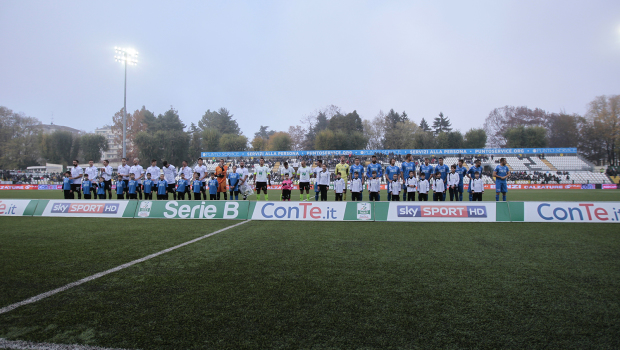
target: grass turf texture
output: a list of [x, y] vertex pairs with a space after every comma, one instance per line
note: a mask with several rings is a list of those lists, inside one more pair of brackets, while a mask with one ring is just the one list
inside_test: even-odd
[[[0, 337], [41, 342], [80, 343], [110, 347], [161, 349], [238, 348], [531, 348], [619, 348], [620, 322], [620, 268], [620, 239], [615, 225], [508, 223], [475, 224], [417, 223], [307, 223], [251, 222], [180, 249], [34, 303], [0, 315]], [[45, 226], [59, 234], [75, 219], [53, 218]], [[192, 231], [190, 221], [169, 221], [178, 229], [161, 239]], [[37, 225], [37, 220], [16, 217], [9, 222], [16, 227]], [[24, 248], [23, 270], [35, 269], [28, 261], [37, 257]], [[115, 228], [132, 220], [106, 219]], [[74, 248], [92, 249], [93, 241], [85, 240]], [[111, 260], [103, 254], [90, 257], [91, 262]], [[81, 264], [73, 264], [65, 273], [85, 270]], [[1, 280], [12, 278], [13, 270], [2, 270]], [[37, 235], [24, 230], [22, 236], [36, 239]], [[148, 229], [135, 234], [146, 240]], [[110, 238], [122, 245], [123, 235]], [[159, 227], [168, 221], [153, 220]], [[98, 247], [102, 252], [116, 245]]]
[[[620, 201], [620, 190], [509, 190], [507, 197], [509, 201]], [[0, 193], [0, 199], [64, 199], [62, 191], [47, 190], [2, 190]], [[269, 190], [268, 192], [270, 201], [280, 201], [281, 191], [277, 190]], [[486, 190], [483, 196], [483, 201], [495, 201], [495, 194], [494, 190]], [[293, 191], [291, 199], [294, 201], [299, 201], [299, 191]], [[328, 191], [328, 200], [332, 201], [335, 199], [334, 190]], [[382, 202], [387, 200], [387, 190], [382, 190], [381, 195]], [[368, 202], [368, 191], [363, 191], [363, 200]], [[468, 195], [466, 191], [463, 197], [464, 201], [468, 201]], [[256, 200], [256, 194], [249, 197], [249, 200]], [[311, 201], [314, 201], [314, 191], [311, 191]], [[347, 195], [347, 201], [351, 201], [350, 192]], [[432, 191], [428, 198], [432, 201]], [[448, 202], [450, 194], [446, 193]], [[171, 201], [173, 199], [172, 195], [168, 195]], [[112, 198], [116, 199], [115, 193]], [[401, 200], [403, 196], [401, 191]], [[263, 197], [261, 194], [261, 201]]]

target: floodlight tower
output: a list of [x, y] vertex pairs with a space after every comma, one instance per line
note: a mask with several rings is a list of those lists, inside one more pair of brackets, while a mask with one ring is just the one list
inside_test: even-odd
[[127, 117], [126, 102], [127, 65], [137, 65], [138, 61], [138, 52], [132, 49], [126, 49], [118, 47], [115, 47], [116, 54], [115, 57], [115, 61], [120, 62], [124, 62], [125, 68], [124, 96], [123, 121], [122, 149], [122, 154], [123, 158], [126, 157], [126, 121]]

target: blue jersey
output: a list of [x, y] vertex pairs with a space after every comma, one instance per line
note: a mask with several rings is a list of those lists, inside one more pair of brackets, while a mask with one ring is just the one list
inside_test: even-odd
[[484, 168], [480, 167], [471, 166], [468, 171], [467, 173], [470, 177], [470, 184], [475, 177], [475, 172], [479, 172], [480, 176], [481, 179], [482, 177], [482, 173], [483, 169]]
[[148, 179], [143, 182], [144, 189], [144, 193], [149, 194], [152, 192], [152, 188], [154, 184], [155, 183], [151, 180], [148, 180]]
[[351, 178], [354, 178], [354, 173], [358, 173], [358, 178], [361, 179], [363, 178], [364, 172], [364, 166], [360, 164], [361, 165], [355, 165], [355, 164], [350, 166], [349, 172], [351, 176]]
[[168, 184], [166, 180], [159, 180], [157, 183], [157, 194], [160, 195], [166, 195], [167, 191], [167, 188]]
[[378, 163], [370, 163], [367, 167], [367, 175], [366, 175], [368, 178], [372, 178], [372, 172], [375, 171], [376, 171], [376, 175], [378, 179], [379, 178], [381, 177], [383, 173], [382, 170], [382, 166]]
[[186, 190], [186, 186], [187, 188], [188, 184], [187, 180], [183, 179], [180, 179], [177, 183], [177, 192], [179, 192], [184, 193]]
[[412, 171], [414, 172], [414, 176], [415, 176], [415, 172], [416, 166], [414, 162], [403, 162], [401, 166], [402, 172], [403, 177], [405, 178], [409, 177], [409, 173]]
[[445, 182], [447, 178], [447, 174], [450, 172], [450, 168], [446, 165], [445, 164], [443, 165], [437, 165], [434, 170], [436, 174], [436, 172], [440, 172], [441, 176], [441, 179]]
[[231, 191], [238, 191], [238, 185], [240, 174], [238, 173], [229, 173], [228, 176], [230, 188]]
[[399, 167], [394, 165], [394, 166], [391, 165], [386, 167], [386, 172], [385, 170], [386, 175], [390, 181], [393, 180], [393, 176], [396, 174], [397, 175], [399, 175], [401, 170]]
[[429, 165], [422, 164], [420, 167], [420, 173], [424, 173], [425, 175], [425, 179], [427, 179], [427, 180], [431, 178], [431, 174], [433, 174], [434, 173], [433, 168], [433, 166], [429, 164]]
[[[506, 166], [498, 165], [497, 167], [496, 165], [495, 171], [496, 175], [501, 176], [505, 176], [508, 174], [509, 168]], [[506, 181], [506, 179], [504, 179], [496, 178], [496, 181]]]
[[128, 193], [131, 194], [135, 194], [136, 192], [136, 188], [138, 184], [139, 183], [135, 180], [129, 180], [128, 183]]
[[98, 185], [97, 190], [97, 194], [100, 195], [105, 195], [105, 184], [103, 182], [99, 182]]
[[201, 193], [202, 181], [198, 180], [194, 180], [192, 184], [193, 189], [193, 193]]
[[63, 190], [69, 190], [73, 189], [71, 187], [72, 183], [72, 179], [68, 177], [65, 177], [63, 180]]
[[92, 188], [92, 182], [89, 180], [83, 180], [82, 183], [82, 189], [84, 194], [89, 196]]
[[455, 172], [459, 174], [459, 185], [461, 185], [463, 184], [463, 180], [467, 172], [467, 170], [465, 167], [461, 167], [457, 165], [456, 170]]
[[218, 183], [217, 179], [212, 179], [208, 181], [209, 193], [212, 194], [217, 194], [217, 189], [219, 184]]
[[121, 180], [116, 182], [116, 189], [117, 195], [123, 194], [124, 193], [124, 189], [125, 185], [124, 181]]

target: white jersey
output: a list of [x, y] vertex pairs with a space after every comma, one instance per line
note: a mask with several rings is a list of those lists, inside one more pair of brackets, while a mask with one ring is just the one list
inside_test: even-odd
[[170, 164], [169, 163], [167, 167], [163, 167], [164, 178], [168, 185], [172, 185], [176, 183], [175, 179], [177, 175], [177, 173], [176, 168], [172, 165]]
[[72, 180], [73, 185], [74, 184], [81, 184], [82, 180], [82, 177], [78, 178], [75, 178], [76, 177], [84, 174], [83, 167], [82, 169], [79, 165], [71, 169], [71, 177], [75, 179]]
[[378, 192], [380, 191], [381, 181], [379, 178], [370, 178], [368, 181], [368, 187], [370, 192]]
[[156, 166], [152, 166], [147, 168], [146, 173], [151, 174], [151, 181], [152, 179], [155, 183], [156, 182], [159, 180], [161, 172], [161, 169], [158, 167]]
[[189, 167], [183, 167], [179, 169], [179, 176], [182, 172], [185, 176], [185, 180], [192, 181], [193, 181], [193, 172], [191, 168]]
[[484, 180], [481, 178], [475, 179], [475, 177], [472, 181], [472, 192], [477, 193], [482, 193], [484, 190]]
[[351, 180], [350, 187], [351, 192], [362, 192], [363, 186], [362, 187], [362, 182], [360, 178], [354, 178]]
[[391, 184], [390, 189], [392, 193], [392, 195], [399, 195], [402, 186], [400, 181], [392, 181]]
[[202, 166], [198, 165], [197, 164], [194, 168], [194, 173], [198, 173], [199, 174], [199, 178], [204, 184], [207, 180], [207, 177], [206, 179], [205, 174], [207, 171], [207, 167], [203, 164]]
[[104, 181], [110, 181], [113, 172], [112, 167], [108, 165], [108, 166], [103, 167], [101, 171], [101, 175], [104, 179]]
[[458, 186], [460, 181], [460, 177], [458, 173], [454, 172], [456, 173], [449, 173], [447, 177], [447, 186]]
[[444, 181], [441, 179], [434, 179], [432, 188], [434, 192], [444, 192], [446, 189]]
[[428, 180], [424, 179], [419, 181], [418, 184], [417, 188], [419, 193], [423, 194], [427, 194], [429, 191], [429, 184]]
[[344, 192], [345, 184], [344, 180], [341, 178], [342, 179], [337, 179], [334, 181], [334, 185], [335, 193], [342, 193]]
[[268, 181], [268, 177], [266, 177], [270, 174], [270, 170], [269, 167], [265, 165], [261, 167], [260, 165], [254, 167], [255, 182], [266, 182]]
[[117, 173], [118, 175], [122, 175], [122, 179], [125, 180], [129, 180], [130, 168], [128, 165], [123, 166], [121, 165], [119, 165], [117, 169]]
[[[407, 191], [408, 192], [416, 192], [417, 188], [418, 181], [417, 180], [415, 177], [410, 177], [405, 180], [405, 183]], [[414, 187], [411, 187], [412, 186]]]
[[141, 179], [144, 173], [145, 173], [142, 166], [140, 165], [135, 165], [130, 167], [130, 173], [134, 174], [134, 179], [138, 181], [139, 185], [140, 184], [142, 183], [142, 179]]
[[318, 184], [321, 185], [329, 185], [330, 179], [330, 172], [326, 170], [325, 172], [321, 171], [318, 175]]
[[[240, 174], [239, 175], [239, 181], [243, 181], [244, 179], [247, 183], [247, 181], [249, 177], [249, 172], [247, 168], [245, 167], [242, 168], [240, 167], [236, 169], [236, 173]], [[244, 183], [245, 185], [245, 182]]]
[[302, 167], [298, 168], [297, 173], [297, 174], [299, 177], [299, 182], [310, 182], [310, 178], [312, 171], [310, 167], [306, 166], [307, 167]]
[[94, 166], [90, 166], [86, 168], [85, 167], [84, 172], [87, 176], [88, 175], [89, 180], [95, 183], [97, 182], [98, 168], [97, 168]]
[[280, 169], [280, 174], [283, 180], [285, 176], [285, 174], [287, 174], [289, 175], [289, 179], [292, 179], [295, 173], [292, 167], [289, 166], [288, 168], [282, 167]]

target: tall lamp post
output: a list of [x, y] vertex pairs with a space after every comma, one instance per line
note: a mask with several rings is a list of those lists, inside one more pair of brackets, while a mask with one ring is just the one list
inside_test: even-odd
[[126, 156], [126, 122], [127, 118], [126, 99], [127, 65], [137, 65], [138, 61], [138, 52], [134, 50], [115, 47], [116, 54], [115, 57], [115, 61], [120, 62], [124, 62], [125, 68], [124, 93], [123, 123], [122, 149], [122, 155], [124, 159]]

